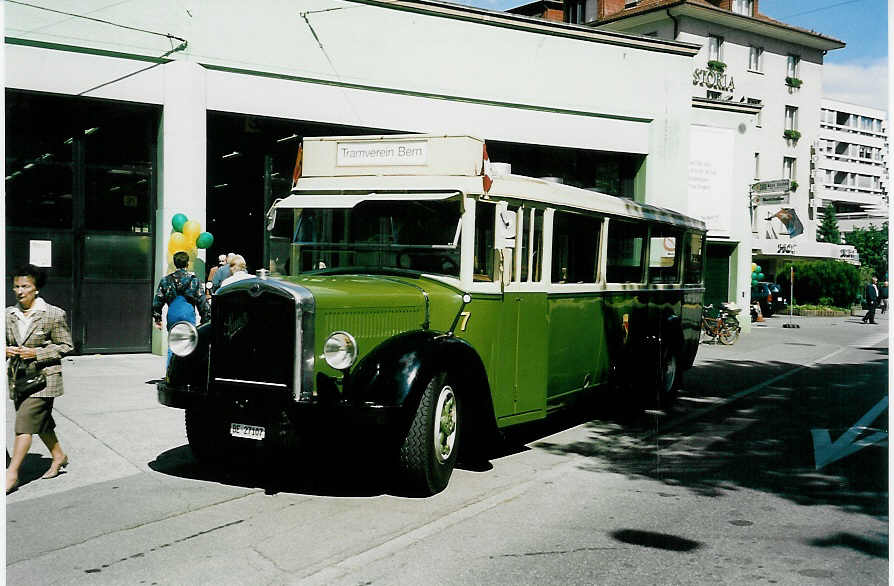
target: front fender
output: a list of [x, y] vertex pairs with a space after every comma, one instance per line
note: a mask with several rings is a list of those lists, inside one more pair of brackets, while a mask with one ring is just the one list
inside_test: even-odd
[[438, 332], [426, 331], [415, 331], [396, 336], [383, 343], [363, 358], [345, 380], [345, 399], [356, 405], [371, 405], [383, 407], [400, 407], [404, 415], [401, 419], [407, 426], [417, 408], [428, 381], [439, 372], [446, 372], [460, 389], [461, 396], [476, 425], [495, 424], [495, 420], [489, 387], [484, 366], [476, 351], [464, 340]]

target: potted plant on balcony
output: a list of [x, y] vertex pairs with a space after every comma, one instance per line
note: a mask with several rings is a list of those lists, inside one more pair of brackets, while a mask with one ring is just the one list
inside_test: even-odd
[[801, 134], [798, 130], [790, 129], [785, 129], [783, 135], [785, 139], [796, 142], [801, 138]]
[[800, 88], [802, 84], [802, 80], [798, 78], [794, 77], [785, 77], [785, 83], [791, 88], [796, 88], [794, 89]]
[[715, 71], [719, 73], [723, 73], [726, 69], [726, 65], [723, 61], [717, 60], [709, 60], [707, 63], [707, 68], [710, 70]]
[[791, 181], [791, 185], [790, 187], [791, 191], [797, 191], [799, 185], [797, 181], [793, 180]]

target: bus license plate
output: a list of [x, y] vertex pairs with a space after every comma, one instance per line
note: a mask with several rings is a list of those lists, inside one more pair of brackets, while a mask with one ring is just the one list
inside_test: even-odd
[[255, 440], [263, 440], [265, 436], [265, 428], [260, 426], [254, 426], [237, 423], [231, 423], [231, 428], [230, 432], [233, 437], [243, 438]]

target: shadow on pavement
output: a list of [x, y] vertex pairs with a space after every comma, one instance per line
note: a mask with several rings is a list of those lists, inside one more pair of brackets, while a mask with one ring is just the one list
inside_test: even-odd
[[155, 471], [176, 477], [220, 483], [226, 485], [250, 488], [263, 488], [268, 495], [283, 492], [323, 496], [352, 497], [377, 496], [388, 493], [390, 487], [386, 482], [390, 477], [381, 467], [381, 460], [364, 453], [360, 458], [355, 450], [353, 454], [347, 452], [348, 446], [329, 446], [318, 448], [309, 456], [304, 453], [263, 450], [259, 447], [244, 449], [227, 462], [219, 466], [204, 465], [195, 459], [189, 446], [183, 445], [160, 454], [148, 466]]
[[[659, 480], [670, 485], [685, 487], [700, 495], [714, 496], [744, 488], [768, 492], [804, 505], [830, 505], [884, 519], [888, 518], [888, 442], [872, 445], [816, 470], [812, 429], [827, 429], [833, 443], [887, 394], [887, 360], [882, 358], [861, 364], [822, 364], [807, 368], [736, 401], [723, 405], [724, 398], [791, 370], [797, 366], [780, 362], [714, 361], [698, 366], [687, 374], [688, 383], [680, 398], [667, 410], [628, 415], [609, 399], [594, 408], [587, 423], [588, 440], [569, 443], [542, 440], [533, 446], [558, 454], [572, 453], [589, 457], [585, 468]], [[887, 432], [886, 411], [862, 433]], [[712, 412], [697, 413], [713, 406], [718, 407]]]

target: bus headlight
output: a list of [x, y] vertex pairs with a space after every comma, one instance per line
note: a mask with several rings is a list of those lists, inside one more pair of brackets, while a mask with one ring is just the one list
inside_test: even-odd
[[357, 356], [357, 345], [355, 339], [348, 332], [338, 331], [331, 334], [325, 342], [323, 348], [323, 355], [326, 362], [333, 368], [339, 370], [343, 370], [349, 368], [354, 362]]
[[169, 347], [173, 354], [182, 357], [187, 356], [193, 352], [197, 346], [198, 340], [198, 333], [196, 327], [188, 322], [182, 321], [176, 323], [171, 329], [168, 335], [168, 341]]

